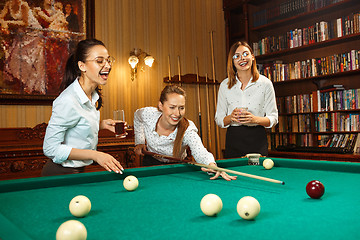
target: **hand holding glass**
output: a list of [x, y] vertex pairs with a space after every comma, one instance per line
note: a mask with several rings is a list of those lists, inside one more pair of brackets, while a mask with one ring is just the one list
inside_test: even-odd
[[238, 111], [238, 115], [237, 119], [240, 123], [245, 114], [248, 110], [248, 108], [246, 107], [237, 107], [236, 110]]
[[114, 113], [113, 119], [115, 122], [115, 136], [118, 138], [122, 138], [126, 137], [127, 133], [126, 135], [125, 120], [124, 110], [114, 110], [113, 115]]

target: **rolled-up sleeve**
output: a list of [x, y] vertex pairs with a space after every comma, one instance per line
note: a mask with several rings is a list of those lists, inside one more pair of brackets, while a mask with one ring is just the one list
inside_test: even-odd
[[265, 97], [265, 108], [264, 106], [265, 112], [265, 117], [267, 117], [270, 121], [270, 126], [266, 127], [267, 128], [271, 128], [277, 124], [278, 122], [278, 111], [276, 102], [276, 98], [275, 91], [271, 82], [270, 82], [267, 87], [267, 89]]
[[141, 144], [145, 144], [146, 140], [145, 134], [144, 123], [142, 115], [145, 109], [143, 108], [135, 111], [134, 116], [134, 129], [135, 141], [135, 145]]
[[227, 110], [227, 104], [228, 106], [227, 100], [225, 94], [224, 87], [227, 87], [227, 84], [224, 84], [224, 82], [222, 82], [219, 88], [218, 95], [216, 112], [215, 117], [215, 121], [218, 126], [223, 128], [227, 128], [229, 125], [228, 126], [224, 126], [224, 118], [228, 115]]
[[75, 126], [79, 120], [79, 115], [75, 111], [71, 103], [66, 104], [65, 105], [63, 101], [61, 104], [57, 104], [54, 102], [51, 118], [47, 127], [46, 132], [44, 139], [43, 148], [44, 155], [48, 157], [54, 161], [54, 162], [59, 164], [67, 160], [72, 148], [64, 144], [66, 131], [70, 128]]
[[214, 156], [209, 152], [207, 150], [203, 145], [202, 141], [197, 132], [197, 129], [194, 123], [190, 122], [190, 124], [184, 135], [183, 142], [183, 144], [189, 146], [190, 150], [191, 150], [191, 154], [194, 158], [196, 162], [209, 165], [211, 162], [215, 162]]

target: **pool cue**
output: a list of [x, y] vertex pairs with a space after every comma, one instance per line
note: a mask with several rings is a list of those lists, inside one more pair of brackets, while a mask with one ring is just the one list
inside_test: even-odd
[[179, 79], [179, 85], [182, 86], [181, 79], [181, 68], [180, 61], [180, 57], [178, 54], [178, 68], [179, 76], [178, 81]]
[[280, 184], [284, 185], [286, 183], [285, 182], [278, 180], [273, 179], [259, 176], [245, 173], [228, 169], [218, 167], [194, 162], [187, 162], [179, 158], [172, 157], [166, 155], [158, 154], [144, 150], [143, 149], [143, 154], [149, 155], [154, 157], [163, 158], [169, 160], [173, 162], [184, 163], [191, 165], [202, 167], [210, 169], [217, 171], [220, 171], [229, 173], [242, 176], [256, 179]]
[[[213, 31], [211, 31], [210, 34], [211, 55], [212, 68], [212, 72], [214, 85], [213, 89], [214, 101], [214, 109], [217, 105], [217, 93], [216, 78], [215, 69], [214, 50]], [[216, 155], [217, 159], [219, 159], [221, 154], [220, 143], [220, 137], [219, 128], [215, 123], [215, 137], [216, 151]], [[215, 110], [214, 112], [216, 112]]]
[[201, 106], [200, 93], [200, 89], [199, 74], [198, 57], [196, 57], [195, 62], [196, 71], [197, 85], [197, 95], [198, 109], [199, 129], [199, 135], [202, 140], [202, 124], [201, 117], [202, 119], [201, 112]]
[[168, 82], [171, 83], [171, 68], [170, 59], [170, 55], [168, 55]]
[[208, 79], [208, 75], [206, 72], [206, 81], [205, 79], [206, 83], [205, 82], [206, 86], [206, 100], [207, 112], [207, 116], [208, 132], [207, 130], [208, 136], [208, 149], [211, 151], [212, 146], [211, 141], [211, 132], [210, 115], [210, 107], [209, 94]]

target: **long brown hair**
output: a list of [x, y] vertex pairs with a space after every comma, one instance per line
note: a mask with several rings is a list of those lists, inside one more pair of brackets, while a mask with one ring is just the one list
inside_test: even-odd
[[[81, 72], [78, 66], [78, 62], [80, 61], [85, 62], [85, 61], [89, 54], [91, 49], [95, 46], [96, 46], [100, 45], [105, 47], [104, 43], [99, 40], [95, 39], [86, 39], [79, 42], [74, 53], [71, 54], [67, 61], [64, 76], [62, 82], [60, 86], [60, 92], [62, 91], [75, 81], [77, 78], [81, 76]], [[99, 97], [96, 109], [98, 110], [103, 106], [101, 89], [100, 87], [96, 87], [95, 91], [98, 93]]]
[[[235, 52], [239, 46], [246, 46], [254, 57], [254, 53], [253, 50], [246, 41], [236, 41], [231, 47], [228, 55], [227, 66], [228, 84], [228, 88], [231, 89], [236, 83], [236, 69], [233, 62], [233, 57], [235, 53]], [[253, 81], [257, 81], [259, 77], [259, 73], [256, 65], [256, 61], [255, 56], [251, 67], [253, 78], [252, 82]]]
[[[180, 121], [177, 126], [178, 129], [176, 137], [174, 142], [173, 153], [173, 157], [180, 158], [182, 153], [181, 151], [182, 149], [182, 142], [185, 132], [189, 125], [189, 122], [184, 116]], [[174, 85], [168, 85], [162, 90], [159, 101], [163, 104], [167, 101], [167, 96], [170, 94], [175, 93], [184, 96], [186, 99], [186, 94], [185, 90], [178, 86]]]

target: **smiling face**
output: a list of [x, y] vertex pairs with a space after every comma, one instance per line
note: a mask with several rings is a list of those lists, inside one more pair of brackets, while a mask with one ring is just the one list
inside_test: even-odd
[[246, 46], [240, 45], [236, 50], [234, 55], [233, 58], [233, 63], [237, 71], [251, 71], [251, 68], [253, 63], [254, 57]]
[[109, 55], [107, 50], [104, 46], [100, 45], [92, 46], [89, 51], [86, 59], [84, 62], [80, 61], [78, 62], [79, 68], [82, 72], [82, 77], [86, 80], [90, 80], [90, 82], [97, 86], [102, 85], [106, 85], [108, 77], [111, 70], [111, 66], [108, 60], [109, 59]]
[[169, 93], [171, 94], [167, 94], [167, 99], [163, 103], [159, 102], [159, 108], [162, 113], [163, 113], [162, 118], [163, 123], [167, 124], [169, 126], [176, 127], [177, 125], [184, 116], [185, 114], [185, 96], [182, 95], [177, 93]]

